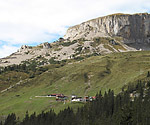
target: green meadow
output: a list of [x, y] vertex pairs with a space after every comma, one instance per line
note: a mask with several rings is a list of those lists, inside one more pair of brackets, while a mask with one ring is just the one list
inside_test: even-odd
[[[122, 87], [126, 88], [128, 84], [133, 84], [137, 82], [135, 81], [142, 80], [148, 80], [147, 76], [147, 72], [150, 71], [150, 51], [139, 51], [135, 52], [114, 53], [103, 56], [93, 56], [80, 61], [74, 61], [63, 66], [58, 67], [56, 66], [54, 67], [51, 65], [48, 66], [49, 70], [33, 78], [28, 78], [27, 75], [22, 73], [22, 83], [5, 92], [0, 93], [0, 116], [3, 117], [7, 116], [10, 113], [15, 113], [19, 116], [23, 118], [27, 110], [30, 114], [36, 112], [37, 114], [43, 111], [47, 111], [53, 108], [56, 113], [65, 108], [69, 106], [76, 110], [79, 106], [83, 106], [85, 103], [72, 103], [68, 100], [64, 105], [64, 102], [56, 102], [55, 98], [48, 98], [44, 97], [38, 98], [34, 96], [46, 95], [54, 93], [62, 93], [70, 98], [72, 94], [79, 96], [93, 96], [97, 94], [101, 90], [103, 94], [104, 92], [110, 90], [108, 89], [113, 89], [116, 94], [122, 90]], [[0, 78], [7, 78], [7, 75], [1, 74]], [[11, 84], [16, 83], [12, 80]], [[2, 86], [2, 80], [0, 86]], [[19, 81], [17, 78], [17, 82]]]

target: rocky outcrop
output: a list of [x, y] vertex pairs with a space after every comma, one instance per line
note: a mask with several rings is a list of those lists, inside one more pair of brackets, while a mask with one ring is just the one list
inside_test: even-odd
[[69, 39], [71, 40], [83, 38], [88, 40], [92, 40], [95, 37], [121, 37], [123, 38], [123, 42], [128, 45], [134, 47], [138, 49], [140, 48], [145, 49], [150, 49], [150, 14], [146, 13], [142, 13], [138, 14], [131, 15], [127, 14], [115, 14], [103, 17], [102, 17], [85, 22], [79, 25], [74, 26], [69, 28], [65, 36], [64, 37], [65, 39]]
[[41, 44], [43, 47], [43, 49], [47, 49], [51, 48], [51, 47], [50, 43], [46, 42]]
[[26, 45], [22, 45], [21, 48], [22, 49], [26, 49], [30, 47]]
[[56, 41], [52, 43], [50, 43], [46, 42], [34, 47], [29, 46], [25, 45], [21, 47], [18, 51], [5, 58], [1, 59], [0, 64], [0, 66], [6, 66], [15, 64], [19, 64], [25, 61], [36, 60], [36, 61], [40, 61], [40, 63], [45, 65], [47, 63], [41, 63], [42, 59], [48, 63], [51, 58], [57, 60], [55, 61], [60, 61], [68, 59], [74, 59], [76, 60], [80, 58], [78, 57], [89, 57], [95, 55], [102, 55], [114, 52], [118, 52], [137, 51], [137, 49], [141, 50], [145, 50], [150, 49], [150, 15], [146, 13], [142, 13], [144, 14], [136, 14], [132, 15], [124, 14], [116, 14], [98, 18], [83, 23], [79, 25], [74, 26], [68, 29], [67, 34], [63, 37], [65, 38], [60, 38]]
[[21, 50], [29, 49], [29, 46], [25, 45], [22, 45], [20, 49]]
[[20, 49], [19, 48], [18, 52], [23, 52], [27, 51], [33, 47], [26, 45], [22, 45]]

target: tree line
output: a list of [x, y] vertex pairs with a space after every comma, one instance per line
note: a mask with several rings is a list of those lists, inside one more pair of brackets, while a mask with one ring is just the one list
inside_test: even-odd
[[20, 122], [14, 113], [10, 114], [9, 114], [4, 123], [1, 122], [0, 125], [138, 125], [148, 125], [150, 122], [150, 82], [138, 81], [136, 85], [132, 84], [129, 85], [126, 89], [122, 89], [122, 93], [121, 91], [118, 95], [115, 95], [113, 90], [110, 90], [102, 95], [101, 90], [100, 92], [96, 94], [96, 100], [87, 103], [82, 107], [78, 108], [77, 112], [75, 113], [72, 108], [69, 107], [61, 111], [57, 114], [51, 109], [51, 110], [47, 112], [43, 112], [40, 114], [36, 115], [36, 113], [33, 113], [33, 114], [29, 116], [28, 112], [26, 112], [25, 118], [21, 121]]
[[19, 72], [23, 72], [29, 74], [29, 78], [31, 78], [35, 77], [35, 76], [40, 74], [48, 70], [48, 68], [43, 66], [44, 67], [37, 66], [37, 62], [36, 61], [32, 61], [29, 63], [30, 62], [25, 62], [21, 64], [17, 65], [13, 64], [15, 65], [6, 66], [8, 67], [0, 67], [0, 75], [7, 72], [12, 71]]

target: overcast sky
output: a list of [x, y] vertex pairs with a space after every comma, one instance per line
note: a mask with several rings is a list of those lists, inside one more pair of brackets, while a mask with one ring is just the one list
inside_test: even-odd
[[7, 56], [18, 49], [22, 45], [36, 45], [45, 41], [51, 42], [55, 40], [64, 35], [68, 27], [74, 25], [79, 24], [90, 19], [114, 13], [128, 13], [132, 14], [135, 13], [150, 12], [150, 0], [0, 0], [0, 57]]

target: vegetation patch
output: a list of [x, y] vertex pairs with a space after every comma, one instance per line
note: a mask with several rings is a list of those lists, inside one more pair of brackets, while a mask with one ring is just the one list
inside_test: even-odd
[[104, 44], [104, 47], [109, 50], [113, 52], [114, 52], [114, 49], [107, 44]]
[[66, 42], [60, 43], [60, 45], [65, 46], [69, 46], [74, 44], [77, 43], [77, 40], [73, 40], [72, 42]]
[[113, 47], [117, 50], [125, 50], [123, 51], [127, 50], [121, 45], [113, 45]]

